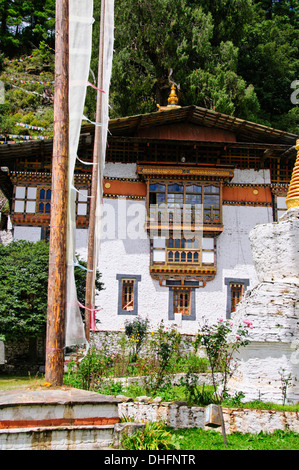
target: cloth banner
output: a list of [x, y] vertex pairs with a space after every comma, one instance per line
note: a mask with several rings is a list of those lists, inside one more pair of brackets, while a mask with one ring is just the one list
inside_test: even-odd
[[104, 1], [103, 13], [104, 17], [102, 22], [103, 32], [103, 45], [102, 84], [101, 91], [103, 91], [101, 98], [101, 138], [99, 144], [100, 148], [99, 153], [101, 159], [98, 165], [98, 176], [97, 199], [95, 227], [95, 250], [94, 263], [95, 269], [97, 268], [99, 263], [100, 247], [102, 211], [102, 206], [103, 186], [102, 184], [105, 165], [109, 117], [109, 94], [112, 70], [113, 51], [114, 43], [114, 0], [101, 0]]
[[66, 297], [66, 322], [65, 345], [68, 346], [82, 344], [86, 343], [85, 330], [78, 303], [74, 272], [75, 251], [76, 247], [75, 243], [76, 221], [76, 208], [75, 203], [77, 194], [74, 188], [74, 173], [85, 101], [90, 65], [92, 45], [93, 7], [93, 0], [70, 0], [69, 3], [69, 158], [68, 181], [68, 212], [67, 235], [67, 264]]

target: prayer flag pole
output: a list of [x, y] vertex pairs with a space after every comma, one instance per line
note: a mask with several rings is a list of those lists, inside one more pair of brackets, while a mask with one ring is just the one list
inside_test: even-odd
[[[103, 131], [101, 126], [96, 125], [95, 130], [93, 154], [93, 163], [91, 187], [90, 212], [89, 217], [88, 254], [87, 261], [86, 289], [85, 298], [85, 333], [87, 341], [89, 341], [90, 335], [91, 315], [94, 315], [94, 300], [95, 282], [94, 271], [96, 267], [94, 265], [95, 243], [96, 210], [97, 198], [97, 192], [98, 180], [100, 177], [101, 156], [102, 148], [101, 144]], [[98, 74], [97, 97], [96, 120], [97, 123], [101, 123], [102, 117], [102, 99], [103, 77], [103, 59], [104, 37], [105, 5], [105, 0], [101, 0], [101, 17], [100, 30], [99, 53]]]
[[51, 214], [50, 237], [49, 270], [48, 293], [47, 324], [46, 349], [45, 380], [53, 385], [62, 385], [63, 381], [65, 334], [66, 273], [67, 210], [68, 165], [69, 149], [69, 103], [68, 99], [69, 93], [68, 89], [69, 57], [69, 0], [56, 0], [55, 49], [55, 88], [53, 142], [52, 171]]

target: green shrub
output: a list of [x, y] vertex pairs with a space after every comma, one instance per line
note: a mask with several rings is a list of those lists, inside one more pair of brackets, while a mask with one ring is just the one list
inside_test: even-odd
[[128, 338], [130, 342], [131, 350], [131, 362], [136, 362], [142, 346], [143, 342], [146, 337], [148, 331], [149, 325], [149, 321], [147, 318], [143, 318], [139, 316], [136, 316], [133, 321], [125, 321], [125, 334]]
[[169, 432], [164, 424], [160, 422], [149, 422], [145, 424], [145, 428], [136, 432], [136, 433], [131, 435], [125, 434], [122, 440], [121, 445], [124, 450], [179, 450], [180, 448], [178, 438], [174, 435]]

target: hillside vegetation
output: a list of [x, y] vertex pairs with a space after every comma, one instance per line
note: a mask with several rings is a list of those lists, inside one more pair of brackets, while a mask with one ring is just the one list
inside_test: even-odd
[[[299, 0], [183, 0], [115, 0], [115, 36], [112, 81], [110, 91], [111, 118], [156, 111], [157, 104], [164, 105], [167, 101], [170, 82], [176, 83], [179, 91], [180, 105], [185, 106], [193, 104], [299, 134], [299, 104], [290, 97], [299, 98], [298, 22], [299, 16]], [[55, 35], [55, 0], [0, 0], [0, 79], [5, 85], [5, 102], [0, 105], [0, 127], [1, 141], [22, 140], [21, 136], [44, 138], [52, 135], [53, 123], [54, 63]], [[99, 33], [100, 2], [95, 2], [95, 20], [90, 81], [96, 81]], [[95, 116], [96, 92], [88, 86], [85, 114], [93, 120]]]

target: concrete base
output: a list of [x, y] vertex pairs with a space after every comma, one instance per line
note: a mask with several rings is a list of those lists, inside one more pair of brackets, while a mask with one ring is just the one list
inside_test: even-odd
[[[114, 397], [81, 390], [64, 388], [66, 389], [15, 390], [0, 393], [0, 450], [84, 450], [101, 449], [109, 447], [118, 448], [120, 443], [120, 435], [127, 426], [119, 425], [118, 405], [120, 401]], [[126, 423], [131, 430], [133, 423]]]

